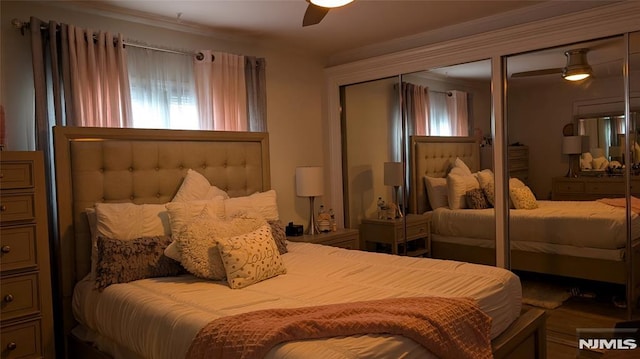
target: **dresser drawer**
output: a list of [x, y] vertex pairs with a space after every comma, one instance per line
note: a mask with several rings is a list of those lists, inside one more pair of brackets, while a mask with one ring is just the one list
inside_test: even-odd
[[358, 239], [354, 238], [348, 238], [344, 237], [346, 238], [339, 238], [326, 241], [325, 240], [322, 244], [331, 246], [336, 247], [348, 249], [355, 249], [357, 250], [359, 246]]
[[614, 195], [625, 195], [625, 182], [587, 182], [585, 185], [587, 193], [597, 194]]
[[559, 193], [584, 193], [585, 191], [585, 186], [584, 182], [560, 182], [554, 184], [554, 190]]
[[[407, 223], [407, 239], [410, 240], [418, 238], [425, 237], [429, 232], [428, 224], [425, 222], [421, 223]], [[397, 238], [404, 238], [404, 230], [401, 225], [397, 230]]]
[[516, 171], [521, 170], [528, 169], [528, 159], [524, 158], [512, 158], [514, 159], [509, 159], [508, 165], [509, 167], [509, 171]]
[[6, 271], [36, 267], [37, 261], [35, 249], [36, 247], [36, 229], [35, 225], [3, 228], [0, 229], [0, 271]]
[[2, 278], [2, 285], [0, 288], [0, 317], [2, 322], [25, 315], [38, 314], [39, 310], [39, 302], [37, 297], [38, 293], [38, 281], [37, 274], [32, 274], [20, 275], [5, 277]]
[[522, 159], [527, 160], [528, 158], [528, 147], [525, 147], [517, 146], [515, 147], [509, 147], [508, 150], [508, 159], [509, 161], [518, 159]]
[[2, 350], [1, 359], [43, 358], [43, 353], [41, 343], [41, 332], [39, 319], [38, 320], [2, 327], [0, 343]]
[[2, 164], [2, 168], [0, 168], [0, 189], [9, 189], [30, 188], [34, 187], [33, 164], [32, 162], [8, 162]]
[[34, 194], [4, 194], [0, 199], [0, 219], [3, 223], [13, 221], [31, 221], [35, 219]]

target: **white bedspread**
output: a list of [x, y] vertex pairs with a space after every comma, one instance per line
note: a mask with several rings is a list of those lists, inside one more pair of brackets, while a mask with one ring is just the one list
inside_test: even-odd
[[[283, 257], [288, 273], [242, 289], [230, 289], [225, 283], [200, 280], [188, 275], [184, 276], [142, 280], [126, 284], [111, 285], [102, 294], [92, 290], [92, 283], [86, 279], [76, 286], [73, 305], [76, 318], [86, 327], [103, 335], [98, 344], [117, 358], [124, 355], [108, 348], [110, 342], [116, 341], [141, 357], [152, 358], [183, 358], [193, 338], [206, 323], [218, 317], [261, 309], [306, 306], [395, 297], [426, 296], [472, 297], [477, 299], [482, 310], [492, 317], [492, 338], [502, 332], [521, 312], [521, 289], [518, 277], [508, 271], [498, 268], [457, 262], [405, 257], [349, 250], [311, 244], [291, 242]], [[389, 357], [418, 358], [430, 357], [422, 347], [407, 338], [388, 335], [368, 335], [362, 336], [285, 343], [274, 348], [270, 353], [270, 358], [355, 358]]]
[[[531, 210], [510, 210], [510, 237], [512, 241], [542, 242], [580, 247], [584, 247], [604, 249], [617, 249], [624, 248], [626, 244], [626, 220], [625, 209], [594, 201], [538, 201], [539, 208]], [[432, 231], [437, 234], [446, 236], [491, 239], [495, 239], [495, 224], [494, 209], [472, 210], [473, 209], [453, 210], [446, 208], [439, 208], [433, 211], [432, 224]], [[640, 221], [637, 214], [632, 214], [632, 230], [633, 238], [638, 238], [640, 234]]]

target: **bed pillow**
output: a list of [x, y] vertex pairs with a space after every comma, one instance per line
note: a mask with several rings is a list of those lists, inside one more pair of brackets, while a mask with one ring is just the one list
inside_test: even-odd
[[464, 161], [457, 157], [453, 164], [453, 166], [450, 171], [449, 173], [452, 173], [462, 175], [472, 175], [471, 171]]
[[174, 240], [165, 250], [165, 255], [177, 261], [181, 261], [181, 258], [177, 243], [175, 243], [175, 239], [184, 226], [189, 223], [202, 214], [214, 219], [224, 218], [224, 205], [223, 198], [219, 196], [210, 200], [206, 200], [183, 202], [172, 202], [165, 204], [169, 214], [171, 229], [171, 235]]
[[224, 198], [229, 198], [228, 194], [224, 191], [215, 186], [212, 186], [208, 180], [203, 175], [196, 171], [189, 168], [185, 177], [178, 191], [172, 200], [175, 202], [184, 202], [196, 200], [205, 200], [220, 196]]
[[278, 250], [280, 254], [284, 254], [288, 252], [287, 245], [285, 228], [281, 221], [277, 220], [278, 221], [268, 221], [271, 228], [271, 232], [277, 246]]
[[219, 240], [244, 234], [249, 233], [267, 224], [263, 218], [259, 217], [238, 217], [223, 219], [215, 219], [203, 214], [183, 227], [182, 231], [174, 239], [177, 243], [180, 253], [181, 262], [186, 270], [198, 277], [215, 280], [224, 280], [226, 276], [225, 270], [217, 246]]
[[218, 245], [218, 249], [224, 266], [228, 284], [231, 288], [236, 289], [243, 288], [261, 281], [286, 273], [286, 269], [280, 256], [275, 242], [273, 239], [269, 225], [264, 225], [258, 229], [249, 233], [229, 238], [221, 239]]
[[510, 188], [510, 198], [513, 204], [515, 209], [534, 209], [539, 208], [535, 197], [529, 187], [525, 186], [521, 187]]
[[448, 191], [448, 203], [450, 209], [462, 209], [467, 208], [465, 196], [468, 191], [475, 189], [480, 188], [478, 181], [474, 175], [461, 175], [453, 173], [449, 173], [446, 179]]
[[225, 214], [228, 217], [233, 216], [239, 212], [255, 211], [261, 214], [266, 220], [271, 221], [279, 220], [279, 214], [277, 205], [276, 190], [269, 190], [264, 192], [258, 192], [248, 196], [230, 198], [224, 200]]
[[424, 181], [426, 188], [429, 204], [431, 209], [435, 209], [448, 206], [447, 182], [446, 178], [440, 178], [436, 177], [425, 176]]
[[166, 246], [171, 242], [171, 238], [167, 236], [160, 236], [127, 240], [120, 240], [107, 238], [99, 236], [97, 240], [98, 253], [96, 267], [95, 288], [101, 291], [112, 284], [125, 283], [140, 279], [179, 275], [185, 271], [178, 262], [166, 257], [163, 253]]
[[480, 187], [484, 194], [489, 206], [494, 208], [495, 198], [495, 183], [493, 171], [489, 169], [485, 169], [476, 173], [476, 177], [479, 183]]
[[467, 208], [474, 209], [485, 209], [490, 207], [482, 189], [478, 188], [468, 191], [465, 195], [465, 197]]

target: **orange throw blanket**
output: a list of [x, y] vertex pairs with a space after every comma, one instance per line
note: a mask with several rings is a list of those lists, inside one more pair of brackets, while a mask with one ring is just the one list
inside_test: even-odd
[[366, 334], [388, 334], [399, 335], [412, 339], [440, 358], [493, 358], [490, 338], [491, 318], [480, 310], [472, 298], [410, 297], [297, 308], [260, 310], [216, 319], [202, 329], [193, 341], [187, 354], [187, 359], [208, 358], [262, 358], [277, 344], [289, 341]]
[[[597, 199], [597, 201], [603, 203], [607, 204], [611, 206], [620, 207], [626, 207], [626, 199], [624, 198], [604, 198], [600, 199]], [[633, 196], [631, 196], [631, 211], [637, 214], [640, 214], [640, 199], [637, 198]]]

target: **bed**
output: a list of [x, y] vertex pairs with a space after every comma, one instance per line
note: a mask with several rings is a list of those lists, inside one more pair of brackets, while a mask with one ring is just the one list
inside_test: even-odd
[[[626, 235], [627, 231], [625, 209], [594, 201], [573, 202], [567, 201], [538, 201], [537, 208], [511, 210], [509, 224], [511, 251], [511, 269], [614, 283], [628, 286], [629, 280], [633, 279], [628, 303], [637, 304], [640, 291], [640, 266], [628, 263]], [[474, 174], [480, 170], [479, 145], [474, 137], [444, 137], [412, 136], [411, 141], [410, 188], [410, 206], [412, 212], [432, 216], [432, 257], [495, 265], [495, 209], [467, 209], [431, 208], [425, 183], [425, 176], [436, 178], [446, 177], [453, 161], [460, 157]], [[638, 258], [640, 252], [640, 219], [635, 212], [632, 216], [631, 230], [633, 238], [631, 259]]]
[[[418, 297], [470, 297], [477, 301], [482, 311], [491, 317], [491, 345], [494, 357], [543, 358], [546, 354], [543, 310], [521, 308], [519, 279], [510, 272], [497, 268], [456, 262], [385, 255], [303, 243], [288, 242], [288, 252], [281, 257], [288, 272], [240, 289], [231, 289], [225, 282], [200, 279], [188, 274], [143, 279], [109, 286], [102, 291], [96, 291], [91, 276], [91, 236], [86, 209], [97, 203], [163, 204], [171, 201], [189, 169], [195, 169], [232, 198], [240, 198], [270, 189], [269, 143], [267, 133], [76, 128], [56, 127], [54, 131], [58, 208], [58, 232], [57, 242], [63, 330], [67, 357], [98, 358], [168, 358], [183, 357], [195, 335], [211, 320], [276, 308], [307, 308], [351, 302]], [[426, 357], [425, 348], [402, 336], [383, 334], [365, 334], [319, 339], [290, 341], [270, 349], [266, 358], [305, 358], [311, 353], [322, 353], [323, 357], [397, 357], [400, 352], [409, 357]]]

